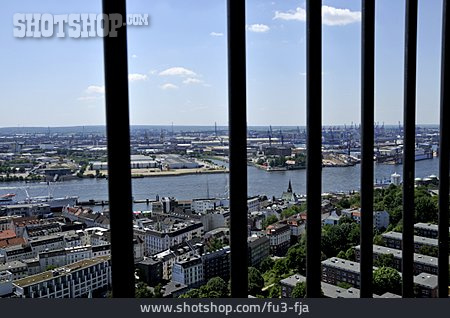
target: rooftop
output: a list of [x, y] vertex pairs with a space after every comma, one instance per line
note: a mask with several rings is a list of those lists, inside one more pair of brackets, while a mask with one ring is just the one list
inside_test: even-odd
[[83, 260], [72, 264], [61, 267], [52, 271], [48, 271], [38, 274], [34, 275], [15, 281], [14, 280], [14, 284], [20, 287], [25, 287], [49, 280], [55, 277], [54, 273], [58, 272], [63, 274], [82, 269], [90, 267], [104, 262], [109, 260], [111, 256], [103, 256], [95, 258]]
[[[429, 238], [415, 235], [414, 238], [414, 242], [433, 246], [438, 246], [438, 240], [436, 239]], [[389, 238], [398, 240], [402, 240], [402, 233], [392, 231], [387, 233], [382, 234], [382, 237], [385, 238]]]
[[358, 263], [335, 257], [333, 257], [326, 260], [322, 261], [322, 265], [323, 265], [336, 268], [340, 268], [348, 271], [360, 273], [360, 264]]

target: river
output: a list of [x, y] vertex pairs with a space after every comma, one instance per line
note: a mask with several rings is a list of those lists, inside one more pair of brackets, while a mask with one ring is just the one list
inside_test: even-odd
[[[163, 196], [172, 196], [178, 199], [206, 198], [209, 187], [209, 197], [223, 197], [228, 195], [228, 174], [199, 174], [191, 175], [164, 177], [156, 177], [132, 179], [133, 195], [135, 199], [155, 199], [156, 195]], [[26, 188], [30, 196], [40, 196], [48, 194], [49, 188], [54, 197], [73, 195], [78, 196], [80, 200], [87, 200], [91, 199], [102, 200], [108, 200], [107, 179], [77, 179], [69, 181], [55, 183], [48, 187], [46, 183], [32, 183], [16, 182], [0, 183], [0, 195], [8, 193], [15, 193], [17, 201], [26, 198], [24, 188]], [[290, 179], [295, 193], [302, 194], [306, 193], [306, 170], [299, 170], [272, 172], [267, 172], [249, 165], [248, 170], [248, 195], [255, 195], [280, 196], [287, 188]], [[322, 175], [322, 186], [323, 192], [332, 192], [358, 190], [360, 186], [360, 165], [350, 167], [324, 168]], [[423, 178], [433, 174], [438, 175], [438, 157], [430, 160], [416, 161], [416, 176]], [[396, 172], [402, 175], [402, 166], [375, 164], [375, 178], [379, 180], [389, 178], [392, 173]], [[138, 204], [134, 209], [141, 209]]]

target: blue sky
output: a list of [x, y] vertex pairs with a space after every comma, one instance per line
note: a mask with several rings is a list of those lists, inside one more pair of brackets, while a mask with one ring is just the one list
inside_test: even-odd
[[[130, 116], [132, 124], [212, 125], [216, 122], [221, 125], [227, 124], [227, 83], [226, 0], [128, 0], [128, 13], [149, 13], [151, 26], [129, 27]], [[3, 1], [0, 16], [0, 36], [2, 43], [0, 50], [0, 127], [93, 125], [105, 123], [103, 87], [103, 48], [101, 38], [91, 39], [54, 38], [48, 39], [14, 39], [12, 19], [14, 13], [101, 13], [101, 1], [85, 0], [10, 0]], [[305, 44], [304, 0], [247, 0], [247, 25], [248, 125], [305, 125], [305, 78]], [[360, 121], [360, 0], [324, 0], [323, 51], [323, 125], [336, 125]], [[376, 15], [376, 121], [394, 124], [402, 120], [403, 88], [404, 0], [377, 0]], [[442, 0], [419, 0], [417, 124], [437, 124], [439, 112], [441, 19]]]

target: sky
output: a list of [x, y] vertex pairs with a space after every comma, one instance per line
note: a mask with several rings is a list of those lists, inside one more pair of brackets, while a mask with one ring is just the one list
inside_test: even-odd
[[[150, 26], [128, 27], [128, 54], [130, 101], [130, 119], [132, 125], [200, 125], [227, 125], [227, 53], [226, 0], [128, 0], [127, 13], [149, 14]], [[18, 13], [46, 13], [59, 14], [82, 13], [101, 13], [101, 0], [3, 0], [0, 15], [0, 127], [100, 125], [105, 124], [105, 111], [102, 39], [46, 38], [48, 39], [13, 38], [13, 14]], [[247, 0], [247, 116], [249, 125], [306, 125], [306, 61], [305, 0]], [[361, 22], [361, 0], [323, 0], [323, 125], [340, 125], [360, 122]], [[404, 24], [405, 0], [377, 0], [376, 5], [376, 89], [375, 105], [376, 122], [396, 125], [403, 117]], [[419, 0], [418, 47], [417, 124], [438, 124], [439, 112], [442, 0]]]

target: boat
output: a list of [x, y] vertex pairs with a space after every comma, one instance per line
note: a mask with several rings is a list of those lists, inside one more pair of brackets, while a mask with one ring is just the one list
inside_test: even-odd
[[61, 212], [64, 207], [77, 205], [78, 200], [78, 196], [71, 196], [59, 197], [55, 198], [49, 191], [48, 195], [44, 196], [39, 196], [31, 197], [26, 189], [24, 189], [26, 195], [26, 199], [18, 202], [18, 204], [48, 204], [52, 212]]
[[12, 199], [17, 195], [12, 193], [6, 193], [8, 194], [1, 195], [0, 198], [0, 206], [5, 205], [10, 205], [15, 203], [16, 202]]

